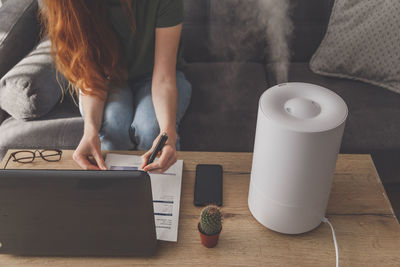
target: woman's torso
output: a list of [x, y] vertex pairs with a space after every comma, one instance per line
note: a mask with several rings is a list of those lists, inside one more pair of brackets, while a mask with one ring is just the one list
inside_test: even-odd
[[[155, 31], [156, 27], [168, 27], [177, 25], [183, 21], [183, 0], [132, 0], [133, 14], [135, 19], [136, 31], [132, 37], [132, 20], [129, 16], [129, 12], [121, 5], [121, 0], [108, 0], [110, 7], [110, 21], [120, 43], [122, 52], [122, 58], [128, 72], [128, 80], [137, 80], [152, 73], [154, 64], [155, 38]], [[182, 48], [180, 42], [177, 59], [177, 68], [180, 69], [182, 64]]]

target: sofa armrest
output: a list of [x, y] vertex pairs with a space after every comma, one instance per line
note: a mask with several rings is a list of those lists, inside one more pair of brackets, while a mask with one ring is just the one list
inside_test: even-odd
[[25, 56], [26, 56], [39, 41], [40, 25], [38, 18], [38, 4], [36, 0], [19, 0], [17, 1], [13, 0], [11, 1], [6, 1], [0, 9], [0, 78], [4, 76], [7, 72]]

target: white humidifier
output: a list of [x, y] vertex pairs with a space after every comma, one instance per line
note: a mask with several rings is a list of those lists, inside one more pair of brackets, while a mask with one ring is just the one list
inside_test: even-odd
[[249, 208], [256, 220], [269, 229], [286, 234], [297, 234], [309, 231], [318, 226], [325, 215], [334, 171], [343, 133], [348, 110], [344, 100], [333, 92], [320, 86], [304, 83], [285, 83], [273, 87], [264, 92], [259, 101], [259, 106], [248, 202]]

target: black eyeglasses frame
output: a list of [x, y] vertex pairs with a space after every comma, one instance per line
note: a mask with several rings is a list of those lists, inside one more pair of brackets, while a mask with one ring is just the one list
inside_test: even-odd
[[[62, 150], [56, 149], [43, 149], [41, 150], [33, 150], [35, 151], [29, 150], [19, 150], [12, 153], [10, 155], [6, 162], [6, 163], [3, 168], [5, 170], [9, 162], [13, 157], [13, 162], [24, 163], [29, 163], [33, 162], [36, 158], [37, 157], [37, 153], [39, 153], [39, 156], [44, 160], [48, 162], [57, 162], [61, 160], [62, 154]], [[15, 157], [19, 153], [30, 153], [32, 156], [20, 158]], [[48, 151], [55, 152], [56, 154], [47, 155], [43, 155], [44, 151], [45, 152]], [[53, 160], [47, 158], [45, 157], [56, 156], [59, 155], [59, 159]], [[20, 161], [22, 160], [26, 160], [28, 159], [31, 161]]]

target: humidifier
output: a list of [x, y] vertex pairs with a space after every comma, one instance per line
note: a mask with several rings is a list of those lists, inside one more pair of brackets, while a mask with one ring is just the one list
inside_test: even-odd
[[343, 99], [333, 92], [320, 86], [304, 83], [287, 83], [277, 85], [265, 91], [260, 98], [259, 105], [248, 201], [249, 209], [256, 220], [269, 229], [286, 234], [297, 234], [309, 231], [317, 227], [325, 215], [332, 181], [348, 111], [347, 107]]

